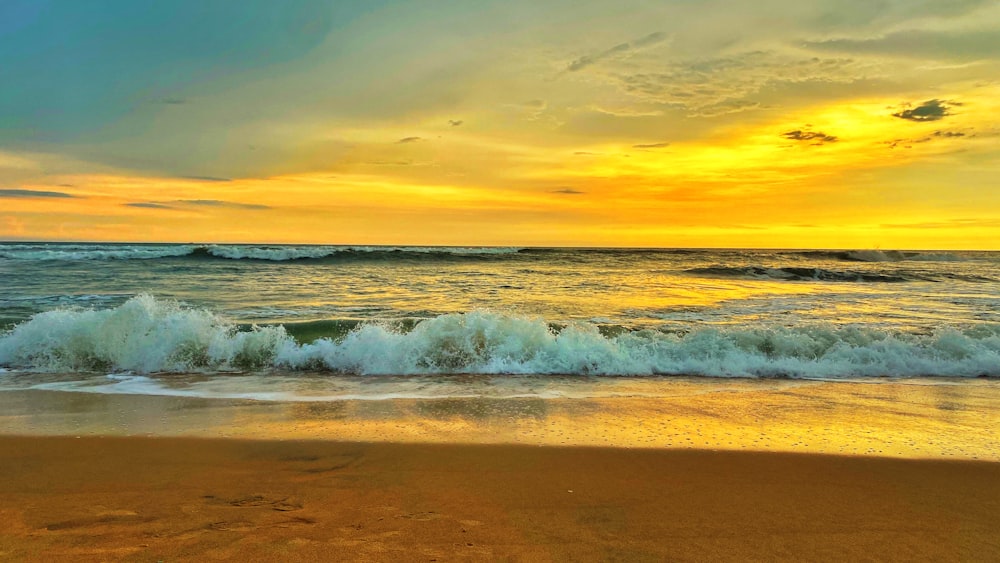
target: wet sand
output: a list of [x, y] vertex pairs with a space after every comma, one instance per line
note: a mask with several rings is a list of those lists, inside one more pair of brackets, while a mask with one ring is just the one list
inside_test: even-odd
[[18, 561], [296, 560], [407, 561], [496, 560], [544, 561], [616, 560], [620, 561], [787, 560], [999, 560], [1000, 464], [974, 461], [918, 460], [795, 454], [608, 448], [370, 443], [139, 437], [7, 437], [0, 437], [0, 559]]
[[0, 561], [213, 560], [477, 561], [932, 560], [1000, 560], [1000, 445], [998, 437], [1000, 386], [989, 380], [960, 385], [864, 384], [768, 381], [728, 384], [673, 380], [624, 382], [623, 395], [594, 398], [459, 398], [291, 402], [22, 390], [0, 391]]

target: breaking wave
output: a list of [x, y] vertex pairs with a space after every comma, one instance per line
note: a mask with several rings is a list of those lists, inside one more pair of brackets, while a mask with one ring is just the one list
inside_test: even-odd
[[695, 375], [721, 377], [847, 378], [879, 376], [1000, 376], [1000, 326], [982, 325], [967, 330], [943, 329], [933, 334], [915, 335], [855, 327], [813, 326], [801, 327], [697, 329], [681, 335], [648, 330], [603, 334], [596, 324], [576, 323], [556, 328], [540, 318], [482, 312], [443, 315], [406, 326], [383, 323], [362, 323], [338, 338], [321, 338], [305, 344], [297, 342], [282, 326], [241, 328], [211, 312], [140, 295], [111, 310], [61, 309], [38, 314], [0, 336], [0, 368], [35, 371], [95, 371], [144, 373], [294, 370], [323, 371], [341, 374], [452, 374]]

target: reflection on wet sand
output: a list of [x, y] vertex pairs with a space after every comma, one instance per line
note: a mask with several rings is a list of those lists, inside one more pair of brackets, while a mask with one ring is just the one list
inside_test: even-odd
[[723, 384], [695, 379], [632, 380], [590, 398], [486, 397], [413, 398], [295, 402], [25, 390], [0, 392], [0, 434], [193, 436], [381, 442], [521, 444], [803, 452], [914, 458], [956, 458], [1000, 461], [1000, 442], [994, 430], [1000, 422], [1000, 382], [989, 380], [963, 381], [961, 385], [924, 384], [916, 380], [874, 383], [797, 381], [744, 381]]

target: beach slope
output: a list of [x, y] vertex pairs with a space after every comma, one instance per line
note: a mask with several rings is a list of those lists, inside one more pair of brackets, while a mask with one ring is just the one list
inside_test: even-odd
[[970, 461], [892, 459], [799, 454], [491, 445], [446, 445], [137, 437], [0, 437], [0, 560], [47, 560], [313, 560], [317, 561], [574, 560], [662, 561], [745, 560], [1000, 560], [1000, 538], [995, 527], [1000, 515], [1000, 464]]

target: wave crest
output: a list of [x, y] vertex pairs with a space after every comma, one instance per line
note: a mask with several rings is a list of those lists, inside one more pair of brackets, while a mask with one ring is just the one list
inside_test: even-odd
[[711, 266], [713, 267], [696, 268], [685, 270], [685, 273], [711, 277], [725, 277], [804, 281], [870, 282], [879, 282], [892, 283], [910, 281], [920, 278], [911, 278], [900, 275], [883, 274], [871, 272], [849, 271], [837, 271], [818, 268], [800, 267], [726, 266]]
[[39, 371], [127, 371], [139, 373], [278, 369], [327, 371], [349, 374], [431, 374], [464, 373], [491, 374], [690, 375], [726, 377], [816, 377], [843, 378], [877, 376], [1000, 376], [1000, 327], [986, 324], [965, 332], [947, 329], [925, 336], [889, 333], [867, 328], [819, 326], [791, 328], [760, 328], [698, 329], [682, 335], [647, 330], [605, 335], [591, 323], [574, 323], [559, 329], [538, 318], [482, 312], [444, 315], [420, 322], [410, 330], [388, 324], [364, 323], [337, 340], [326, 338], [300, 345], [280, 326], [256, 327], [243, 331], [208, 310], [187, 308], [142, 294], [111, 310], [62, 309], [39, 314], [0, 337], [0, 367]]
[[142, 260], [169, 258], [185, 258], [276, 261], [318, 260], [322, 259], [367, 260], [405, 257], [413, 259], [477, 257], [484, 258], [504, 256], [518, 253], [523, 249], [510, 247], [422, 247], [332, 246], [203, 245], [0, 245], [0, 258], [31, 261]]

